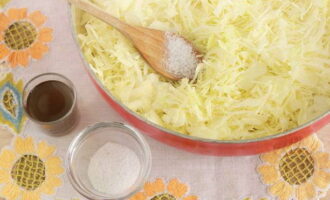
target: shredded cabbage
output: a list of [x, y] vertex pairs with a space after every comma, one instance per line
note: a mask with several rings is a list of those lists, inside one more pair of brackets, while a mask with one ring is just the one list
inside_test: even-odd
[[91, 0], [96, 4], [115, 16], [131, 24], [179, 33], [191, 41], [204, 55], [204, 62], [198, 66], [198, 75], [194, 81], [182, 80], [176, 83], [170, 82], [153, 71], [145, 62], [129, 41], [120, 33], [101, 21], [85, 13], [80, 13], [76, 20], [79, 40], [84, 55], [101, 81], [111, 93], [132, 110], [149, 120], [166, 128], [197, 137], [222, 140], [235, 140], [255, 138], [271, 135], [296, 127], [330, 110], [330, 0], [279, 0], [275, 1], [255, 0], [112, 0]]

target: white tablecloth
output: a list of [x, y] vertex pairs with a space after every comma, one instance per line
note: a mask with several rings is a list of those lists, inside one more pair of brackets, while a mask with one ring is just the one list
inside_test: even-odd
[[[51, 137], [44, 134], [30, 121], [27, 122], [26, 126], [21, 135], [24, 136], [31, 136], [36, 140], [46, 141], [57, 148], [56, 154], [64, 160], [69, 144], [79, 131], [91, 124], [102, 121], [116, 121], [125, 122], [114, 110], [113, 111], [96, 90], [84, 69], [83, 63], [71, 32], [70, 15], [69, 8], [65, 0], [12, 0], [4, 9], [26, 7], [31, 12], [35, 10], [39, 10], [48, 17], [45, 26], [50, 27], [54, 29], [53, 35], [54, 39], [49, 43], [50, 51], [40, 60], [31, 62], [28, 67], [24, 68], [20, 67], [16, 68], [0, 68], [1, 74], [12, 71], [16, 80], [20, 78], [26, 82], [31, 78], [41, 73], [50, 72], [54, 72], [62, 74], [70, 78], [77, 89], [78, 95], [78, 104], [81, 116], [79, 123], [71, 134], [61, 137]], [[259, 175], [256, 170], [261, 161], [258, 156], [234, 157], [215, 157], [198, 155], [185, 152], [165, 145], [147, 137], [152, 150], [153, 162], [150, 181], [160, 178], [166, 181], [176, 178], [189, 187], [188, 195], [195, 195], [201, 200], [240, 200], [249, 197], [255, 199], [259, 199], [263, 197], [270, 199], [275, 199], [266, 192], [267, 186], [261, 182]], [[85, 199], [72, 189], [65, 173], [61, 176], [63, 182], [54, 196], [43, 195], [41, 199]], [[325, 146], [329, 149], [330, 144], [328, 138], [330, 127], [328, 126], [321, 135], [329, 144]]]

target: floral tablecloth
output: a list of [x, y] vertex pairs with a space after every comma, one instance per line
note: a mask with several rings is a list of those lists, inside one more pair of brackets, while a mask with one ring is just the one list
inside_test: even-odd
[[[80, 57], [71, 32], [69, 9], [65, 0], [0, 0], [0, 132], [0, 197], [9, 200], [23, 199], [28, 200], [50, 199], [55, 200], [84, 199], [71, 186], [65, 174], [64, 160], [68, 146], [74, 136], [86, 126], [101, 121], [125, 121], [111, 109], [97, 92], [83, 69], [83, 63]], [[236, 157], [216, 157], [197, 155], [181, 151], [147, 138], [153, 154], [153, 163], [151, 175], [148, 181], [140, 192], [129, 199], [131, 200], [218, 200], [277, 199], [284, 200], [288, 199], [305, 200], [317, 199], [330, 200], [330, 195], [326, 196], [330, 185], [330, 141], [329, 137], [330, 125], [327, 126], [312, 136], [292, 146], [276, 151], [256, 156]], [[51, 137], [44, 134], [24, 116], [21, 99], [23, 86], [31, 77], [46, 72], [57, 72], [69, 77], [74, 83], [78, 92], [78, 104], [81, 116], [79, 124], [71, 134], [61, 137]]]

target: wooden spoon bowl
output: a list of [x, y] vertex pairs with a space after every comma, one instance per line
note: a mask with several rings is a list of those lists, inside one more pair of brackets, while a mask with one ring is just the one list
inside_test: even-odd
[[[178, 80], [185, 77], [190, 79], [193, 77], [183, 76], [179, 76], [169, 72], [165, 63], [167, 52], [167, 45], [166, 32], [158, 30], [152, 29], [136, 26], [129, 25], [123, 22], [104, 11], [97, 7], [85, 1], [81, 0], [67, 0], [77, 7], [90, 14], [100, 19], [114, 27], [131, 40], [135, 47], [154, 70], [165, 77], [172, 80]], [[187, 42], [192, 48], [196, 56], [199, 55], [198, 51], [192, 46], [190, 42]], [[196, 66], [192, 66], [195, 70], [197, 66], [196, 62]], [[174, 35], [177, 37], [182, 37], [176, 34]], [[200, 58], [195, 59], [200, 61]]]

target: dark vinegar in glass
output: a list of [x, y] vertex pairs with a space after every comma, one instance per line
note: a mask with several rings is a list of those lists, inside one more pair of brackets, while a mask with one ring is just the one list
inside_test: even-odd
[[50, 122], [55, 121], [62, 118], [69, 112], [72, 107], [74, 99], [74, 92], [70, 87], [63, 83], [59, 81], [52, 80], [50, 81], [46, 81], [41, 83], [33, 88], [29, 94], [27, 100], [26, 109], [30, 116], [36, 120], [42, 122]]

